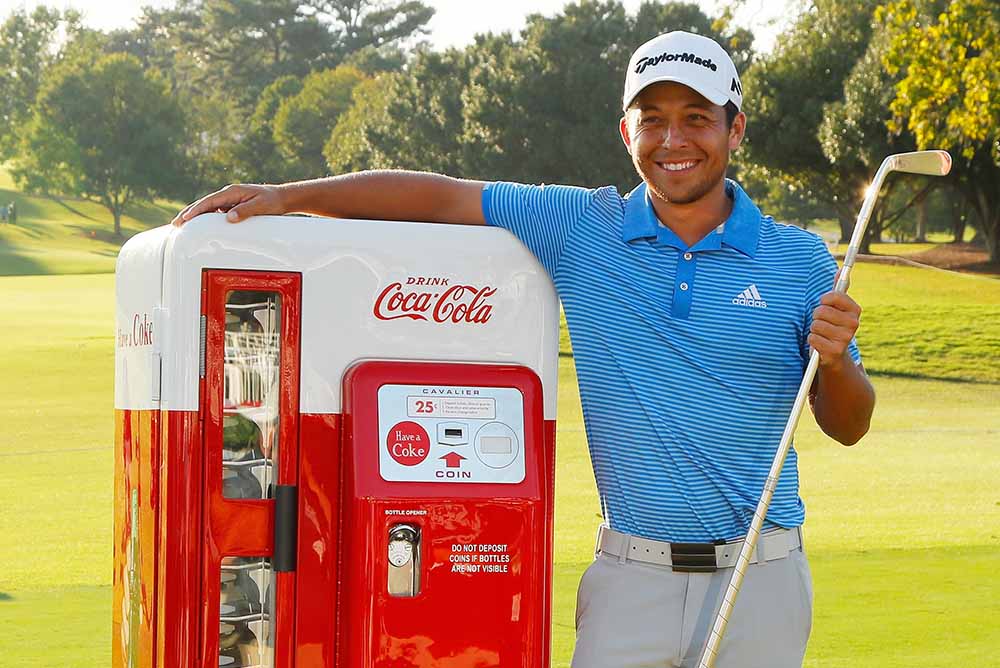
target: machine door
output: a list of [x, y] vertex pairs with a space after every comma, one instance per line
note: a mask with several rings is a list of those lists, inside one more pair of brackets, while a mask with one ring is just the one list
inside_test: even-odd
[[204, 668], [290, 668], [293, 663], [295, 576], [295, 529], [297, 469], [300, 314], [301, 278], [300, 274], [247, 271], [207, 270], [203, 274], [201, 327], [204, 341], [200, 409], [204, 446], [204, 498], [200, 657]]

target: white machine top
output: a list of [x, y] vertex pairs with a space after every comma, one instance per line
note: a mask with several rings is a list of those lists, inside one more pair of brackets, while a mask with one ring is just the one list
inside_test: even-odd
[[[349, 220], [287, 216], [256, 217], [236, 225], [225, 222], [223, 214], [205, 214], [178, 228], [165, 225], [130, 238], [119, 254], [116, 281], [116, 409], [198, 410], [201, 282], [203, 269], [258, 270], [302, 273], [300, 412], [314, 414], [341, 413], [341, 379], [348, 367], [362, 359], [472, 362], [525, 365], [542, 378], [546, 419], [555, 419], [557, 385], [559, 308], [555, 292], [544, 269], [517, 239], [504, 230], [480, 226]], [[403, 298], [391, 296], [428, 293], [424, 303], [432, 304], [453, 286], [468, 286], [457, 302], [467, 302], [485, 287], [478, 304], [490, 306], [479, 318], [451, 318], [432, 307], [419, 313], [423, 318], [400, 317]]]

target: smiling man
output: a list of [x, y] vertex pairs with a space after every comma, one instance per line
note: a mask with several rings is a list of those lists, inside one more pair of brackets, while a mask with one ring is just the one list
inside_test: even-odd
[[[590, 453], [605, 521], [598, 535], [595, 560], [581, 579], [577, 600], [574, 668], [694, 667], [750, 522], [812, 347], [820, 353], [820, 368], [810, 399], [817, 422], [828, 435], [850, 446], [867, 431], [875, 400], [854, 341], [861, 310], [849, 296], [831, 292], [837, 265], [819, 237], [764, 217], [741, 187], [725, 178], [730, 152], [739, 148], [746, 127], [740, 79], [728, 54], [712, 39], [673, 31], [640, 46], [632, 57], [626, 77], [620, 133], [642, 183], [624, 198], [612, 186], [598, 189], [477, 182], [415, 172], [366, 172], [277, 186], [233, 185], [191, 204], [173, 221], [179, 225], [202, 212], [224, 210], [233, 223], [253, 215], [305, 212], [337, 217], [495, 225], [510, 230], [537, 256], [556, 286], [567, 317], [574, 353]], [[719, 668], [800, 668], [811, 624], [812, 590], [800, 529], [806, 512], [799, 496], [796, 453], [789, 455], [715, 664]]]

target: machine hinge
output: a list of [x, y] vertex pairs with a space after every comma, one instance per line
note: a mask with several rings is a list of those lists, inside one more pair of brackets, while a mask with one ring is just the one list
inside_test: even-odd
[[153, 347], [151, 357], [151, 377], [152, 381], [151, 394], [153, 402], [158, 402], [161, 400], [162, 388], [162, 363], [163, 339], [166, 328], [165, 323], [168, 314], [166, 309], [162, 307], [154, 307], [153, 312]]
[[199, 378], [204, 378], [206, 371], [206, 348], [207, 326], [207, 315], [201, 315], [200, 320], [199, 347]]
[[272, 563], [272, 567], [275, 572], [288, 572], [296, 570], [297, 526], [298, 505], [297, 500], [297, 486], [291, 485], [276, 485], [274, 489], [275, 512], [274, 525], [274, 553]]

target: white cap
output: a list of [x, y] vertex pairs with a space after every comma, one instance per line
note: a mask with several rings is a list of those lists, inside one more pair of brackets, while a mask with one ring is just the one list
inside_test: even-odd
[[742, 88], [736, 68], [728, 53], [715, 41], [707, 37], [682, 31], [674, 31], [657, 36], [639, 47], [631, 57], [626, 75], [623, 102], [623, 111], [627, 109], [639, 93], [650, 84], [669, 81], [681, 83], [695, 90], [714, 104], [722, 106], [731, 101], [740, 110], [742, 103]]

